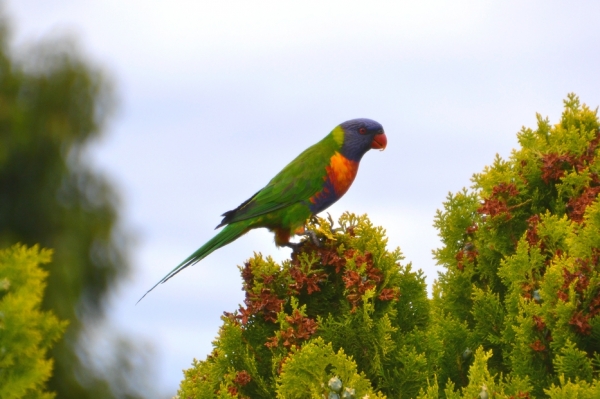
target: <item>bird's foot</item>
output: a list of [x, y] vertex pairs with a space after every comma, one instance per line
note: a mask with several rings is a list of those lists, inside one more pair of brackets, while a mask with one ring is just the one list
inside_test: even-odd
[[327, 220], [329, 221], [330, 225], [330, 229], [333, 230], [335, 223], [335, 222], [332, 217], [330, 213], [328, 211], [327, 214]]
[[335, 222], [332, 217], [328, 211], [327, 216], [328, 214], [327, 219], [330, 225], [330, 229], [331, 233], [344, 232], [345, 232], [344, 228], [342, 227], [334, 228]]
[[314, 231], [308, 230], [307, 230], [301, 235], [303, 235], [310, 238], [310, 239], [315, 246], [320, 247], [323, 245], [317, 236], [317, 235]]
[[[315, 232], [307, 229], [306, 229], [302, 232], [298, 232], [295, 234], [302, 236], [308, 237], [313, 244], [318, 247], [322, 247], [322, 243]], [[305, 241], [303, 241], [298, 243], [288, 242], [278, 244], [278, 245], [287, 247], [292, 248], [293, 252], [297, 250], [303, 245]]]
[[[309, 219], [312, 224], [320, 226], [321, 225], [319, 219], [316, 215], [311, 215]], [[306, 226], [306, 221], [305, 223], [305, 228]]]

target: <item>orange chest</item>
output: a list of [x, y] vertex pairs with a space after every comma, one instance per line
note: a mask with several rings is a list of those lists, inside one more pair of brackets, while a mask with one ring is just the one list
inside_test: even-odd
[[327, 176], [325, 179], [329, 181], [333, 186], [334, 191], [338, 198], [345, 194], [351, 185], [357, 174], [359, 163], [349, 160], [337, 152], [330, 159], [330, 164], [326, 168], [327, 172]]

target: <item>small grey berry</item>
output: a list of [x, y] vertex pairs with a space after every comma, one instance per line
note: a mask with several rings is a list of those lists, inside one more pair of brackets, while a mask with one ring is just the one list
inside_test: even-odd
[[468, 346], [462, 354], [463, 359], [467, 359], [471, 356], [472, 352], [472, 351]]
[[328, 386], [331, 390], [339, 393], [342, 387], [342, 381], [336, 376], [335, 376], [331, 378], [328, 383]]
[[344, 390], [344, 391], [341, 396], [342, 399], [354, 399], [355, 397], [355, 389], [346, 387]]

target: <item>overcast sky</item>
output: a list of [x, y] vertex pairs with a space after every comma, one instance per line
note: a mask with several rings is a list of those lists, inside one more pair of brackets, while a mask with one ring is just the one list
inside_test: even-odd
[[390, 248], [400, 246], [408, 262], [425, 271], [430, 286], [438, 271], [430, 251], [440, 245], [432, 219], [448, 193], [470, 185], [470, 176], [492, 162], [496, 153], [508, 158], [521, 126], [535, 127], [536, 111], [556, 123], [567, 93], [574, 92], [593, 109], [600, 105], [600, 2], [516, 1], [284, 1], [8, 0], [4, 6], [13, 23], [12, 43], [16, 49], [49, 35], [73, 37], [90, 60], [103, 67], [116, 85], [120, 106], [104, 137], [90, 152], [94, 163], [112, 177], [123, 198], [123, 222], [138, 239], [131, 251], [135, 274], [121, 285], [111, 301], [108, 326], [155, 344], [153, 359], [158, 367], [157, 390], [174, 396], [184, 368], [188, 368], [193, 358], [204, 359], [219, 328], [222, 311], [233, 311], [243, 299], [238, 267], [256, 251], [281, 260], [291, 251], [276, 248], [268, 231], [254, 231], [154, 290], [136, 307], [136, 300], [160, 278], [212, 236], [223, 212], [234, 208], [267, 183], [282, 167], [344, 120], [360, 117], [374, 118], [384, 126], [389, 141], [386, 151], [366, 153], [354, 186], [330, 211], [337, 218], [344, 210], [368, 214], [373, 222], [387, 229]]

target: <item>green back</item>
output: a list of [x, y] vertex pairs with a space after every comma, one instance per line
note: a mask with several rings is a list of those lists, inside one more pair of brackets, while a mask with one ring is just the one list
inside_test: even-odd
[[336, 152], [340, 150], [344, 139], [344, 133], [342, 128], [338, 126], [322, 140], [307, 149], [280, 171], [266, 186], [238, 208], [231, 219], [226, 222], [231, 223], [260, 216], [289, 206], [307, 200], [322, 189], [327, 172], [326, 167], [330, 164], [330, 159]]

